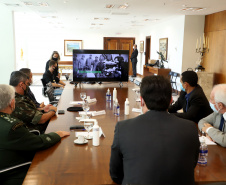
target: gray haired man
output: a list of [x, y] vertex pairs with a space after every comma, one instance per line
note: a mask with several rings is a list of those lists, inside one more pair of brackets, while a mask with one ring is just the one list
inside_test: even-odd
[[210, 105], [214, 112], [208, 116], [204, 118], [199, 121], [198, 126], [200, 130], [201, 131], [205, 132], [210, 139], [214, 141], [220, 145], [224, 147], [226, 147], [226, 129], [225, 125], [226, 115], [226, 84], [221, 84], [214, 86], [214, 87], [211, 92], [210, 97]]
[[[22, 121], [11, 115], [15, 108], [15, 91], [13, 87], [8, 85], [0, 84], [0, 170], [6, 170], [5, 172], [0, 173], [0, 180], [2, 185], [13, 185], [22, 184], [24, 178], [29, 167], [27, 162], [31, 161], [36, 151], [46, 149], [52, 146], [61, 140], [61, 138], [71, 134], [69, 132], [61, 131], [53, 132], [48, 134], [36, 135], [28, 131], [25, 125]], [[7, 171], [10, 168], [18, 165], [21, 166]]]

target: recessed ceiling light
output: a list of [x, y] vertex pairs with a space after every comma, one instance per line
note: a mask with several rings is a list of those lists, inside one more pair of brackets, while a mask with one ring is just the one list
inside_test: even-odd
[[94, 20], [99, 20], [99, 18], [94, 18]]
[[120, 9], [124, 9], [128, 8], [129, 4], [128, 6], [128, 3], [124, 3], [124, 4], [119, 6], [118, 8]]
[[19, 7], [21, 5], [19, 4], [11, 4], [5, 3], [6, 6], [15, 7]]
[[38, 2], [37, 4], [40, 6], [44, 7], [48, 7], [49, 6], [48, 3], [44, 2]]
[[207, 8], [195, 7], [186, 7], [180, 10], [183, 11], [200, 11], [205, 9]]
[[27, 6], [33, 6], [33, 3], [31, 2], [22, 2]]
[[91, 25], [97, 25], [95, 23], [91, 23]]
[[121, 5], [117, 8], [121, 9], [125, 9], [129, 6]]
[[110, 4], [108, 4], [104, 7], [107, 8], [112, 8], [116, 5]]
[[100, 24], [98, 25], [102, 25], [104, 24]]
[[109, 20], [111, 18], [104, 18], [104, 20]]

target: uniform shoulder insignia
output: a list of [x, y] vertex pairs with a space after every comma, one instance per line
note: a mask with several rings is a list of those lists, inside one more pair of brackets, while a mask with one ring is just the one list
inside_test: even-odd
[[13, 125], [12, 130], [14, 130], [14, 131], [18, 128], [23, 126], [25, 124], [21, 121], [17, 120], [17, 122]]
[[24, 125], [24, 123], [20, 120], [11, 116], [12, 115], [4, 114], [0, 114], [1, 119], [2, 118], [13, 125], [12, 127], [13, 128], [11, 129], [15, 131], [15, 129]]

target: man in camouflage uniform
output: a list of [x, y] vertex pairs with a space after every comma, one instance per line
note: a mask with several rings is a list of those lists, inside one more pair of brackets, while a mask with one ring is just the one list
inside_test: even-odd
[[15, 92], [16, 107], [12, 114], [15, 118], [16, 117], [24, 122], [29, 129], [30, 130], [36, 129], [40, 131], [43, 134], [45, 130], [51, 117], [55, 116], [55, 114], [57, 110], [57, 108], [49, 104], [42, 108], [36, 108], [36, 106], [33, 101], [26, 96], [26, 95], [28, 88], [27, 89], [28, 84], [28, 80], [27, 76], [23, 73], [19, 71], [15, 71], [11, 73], [10, 81], [10, 85], [11, 85], [15, 88], [16, 94]]
[[[70, 134], [69, 132], [61, 131], [53, 132], [48, 134], [36, 135], [29, 132], [24, 123], [20, 120], [12, 116], [11, 114], [15, 108], [15, 91], [12, 86], [0, 84], [0, 172], [0, 184], [5, 185], [21, 185], [29, 167], [29, 165], [24, 165], [28, 162], [31, 161], [36, 151], [46, 149], [52, 146], [61, 140], [61, 138], [66, 136]], [[8, 170], [8, 169], [16, 166], [20, 164], [20, 167]], [[6, 170], [3, 172], [1, 171]]]
[[29, 82], [27, 87], [28, 89], [28, 93], [27, 91], [26, 97], [27, 95], [29, 99], [30, 98], [35, 104], [37, 108], [40, 108], [41, 106], [41, 108], [45, 106], [43, 101], [42, 103], [37, 102], [36, 98], [35, 97], [35, 96], [31, 90], [29, 86], [32, 84], [32, 75], [33, 77], [31, 70], [28, 68], [22, 68], [18, 71], [20, 71], [26, 74], [29, 78]]

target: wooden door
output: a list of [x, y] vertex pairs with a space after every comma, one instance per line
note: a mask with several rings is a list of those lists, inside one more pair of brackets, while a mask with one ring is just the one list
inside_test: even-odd
[[129, 75], [132, 75], [132, 64], [130, 60], [131, 55], [133, 51], [133, 45], [135, 42], [135, 38], [124, 38], [118, 37], [120, 38], [116, 37], [104, 37], [104, 50], [129, 50], [129, 62], [128, 60], [129, 68]]
[[150, 53], [151, 49], [150, 46], [151, 48], [151, 36], [147, 36], [146, 38], [146, 42], [145, 55], [145, 64], [148, 64], [148, 59], [151, 59]]

